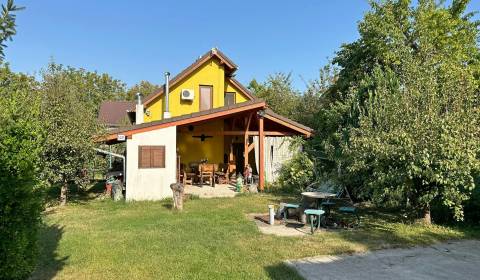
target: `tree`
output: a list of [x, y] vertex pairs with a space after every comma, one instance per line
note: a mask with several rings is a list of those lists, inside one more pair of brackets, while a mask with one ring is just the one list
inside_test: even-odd
[[9, 40], [11, 41], [13, 36], [16, 34], [16, 15], [13, 13], [24, 9], [24, 7], [19, 7], [15, 5], [13, 0], [8, 0], [6, 5], [2, 4], [2, 11], [0, 17], [0, 63], [4, 58], [4, 50], [6, 46], [5, 42]]
[[447, 7], [432, 0], [419, 1], [416, 6], [407, 0], [372, 2], [372, 9], [359, 24], [360, 39], [350, 44], [344, 45], [334, 60], [341, 68], [337, 81], [329, 93], [330, 103], [321, 114], [333, 122], [332, 128], [323, 145], [330, 148], [327, 158], [335, 162], [335, 166], [345, 172], [339, 177], [360, 179], [363, 189], [359, 192], [377, 201], [392, 202], [402, 205], [411, 205], [429, 223], [429, 206], [432, 201], [440, 201], [453, 210], [457, 219], [462, 219], [462, 202], [468, 198], [474, 185], [473, 176], [479, 166], [479, 79], [478, 23], [471, 20], [472, 14], [465, 14], [466, 0], [454, 1]]
[[296, 112], [299, 96], [299, 92], [295, 91], [292, 86], [291, 74], [278, 73], [269, 76], [265, 82], [259, 84], [256, 80], [252, 80], [249, 85], [249, 88], [256, 97], [264, 99], [270, 107], [273, 110], [277, 113], [296, 120], [298, 113]]
[[308, 83], [307, 88], [303, 94], [299, 94], [296, 108], [295, 109], [297, 116], [296, 118], [299, 122], [312, 128], [317, 128], [320, 124], [318, 123], [317, 116], [319, 109], [323, 107], [326, 102], [326, 97], [330, 88], [335, 84], [337, 73], [337, 69], [332, 65], [328, 64], [320, 69], [318, 79], [313, 80]]
[[61, 72], [65, 83], [69, 83], [73, 87], [75, 87], [80, 94], [79, 97], [85, 106], [88, 106], [97, 112], [102, 102], [106, 100], [123, 100], [125, 97], [126, 88], [124, 83], [120, 80], [116, 79], [105, 73], [100, 74], [96, 72], [91, 72], [81, 68], [79, 69], [51, 62], [49, 68], [52, 69], [57, 69], [56, 72]]
[[42, 90], [43, 94], [42, 117], [47, 133], [42, 156], [42, 160], [44, 164], [44, 177], [52, 184], [61, 184], [60, 199], [61, 206], [66, 203], [69, 183], [81, 184], [88, 179], [84, 171], [89, 163], [93, 160], [95, 154], [93, 140], [95, 135], [101, 134], [101, 128], [96, 119], [95, 109], [91, 105], [89, 99], [85, 100], [85, 86], [80, 83], [71, 83], [71, 76], [72, 70], [64, 69], [61, 65], [51, 64], [43, 74]]
[[40, 97], [37, 93], [37, 84], [33, 77], [12, 73], [8, 67], [4, 65], [0, 67], [0, 218], [0, 279], [26, 279], [35, 267], [37, 250], [37, 234], [39, 226], [43, 199], [41, 192], [42, 183], [40, 179], [40, 154], [44, 135], [40, 117]]
[[140, 81], [142, 82], [136, 84], [127, 90], [126, 95], [126, 100], [135, 100], [136, 96], [137, 93], [141, 93], [144, 97], [158, 90], [160, 86], [151, 83], [147, 81]]

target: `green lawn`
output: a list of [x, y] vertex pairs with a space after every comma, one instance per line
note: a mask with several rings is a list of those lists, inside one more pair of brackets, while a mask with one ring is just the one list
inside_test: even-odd
[[80, 201], [62, 208], [57, 208], [44, 215], [45, 226], [41, 234], [40, 244], [42, 248], [39, 266], [32, 279], [227, 279], [299, 279], [295, 273], [282, 264], [282, 260], [325, 254], [339, 254], [393, 246], [405, 246], [430, 243], [443, 240], [475, 237], [477, 232], [437, 226], [428, 227], [397, 222], [398, 217], [393, 214], [377, 214], [373, 216], [367, 212], [362, 214], [363, 229], [320, 233], [313, 236], [297, 237], [280, 237], [264, 235], [259, 232], [253, 222], [246, 219], [245, 214], [255, 212], [265, 212], [269, 203], [278, 203], [286, 198], [269, 195], [256, 195], [219, 199], [200, 199], [187, 201], [183, 212], [173, 212], [169, 201], [155, 202], [117, 203], [110, 201]]

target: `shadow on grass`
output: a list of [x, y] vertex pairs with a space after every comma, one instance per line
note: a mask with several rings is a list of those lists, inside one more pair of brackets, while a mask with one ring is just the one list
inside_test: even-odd
[[61, 271], [66, 263], [69, 257], [68, 256], [62, 257], [58, 255], [57, 251], [59, 242], [63, 236], [64, 230], [62, 226], [56, 225], [43, 225], [39, 233], [39, 255], [37, 267], [30, 277], [31, 280], [35, 279], [53, 279], [59, 271]]
[[[67, 199], [67, 203], [80, 204], [85, 204], [89, 201], [94, 200], [98, 198], [104, 194], [105, 188], [105, 180], [93, 180], [91, 184], [84, 189], [79, 187], [74, 184], [70, 184], [68, 190]], [[59, 204], [60, 185], [56, 185], [49, 188], [46, 193], [46, 204], [49, 206], [54, 206]]]
[[399, 210], [394, 210], [370, 208], [360, 210], [360, 228], [349, 230], [338, 230], [339, 237], [346, 241], [361, 245], [368, 250], [373, 250], [389, 248], [407, 247], [419, 245], [425, 245], [454, 239], [467, 238], [473, 238], [468, 233], [461, 228], [454, 228], [436, 225], [429, 226], [422, 224], [416, 224], [411, 220], [405, 217], [408, 216]]
[[265, 267], [265, 271], [266, 271], [270, 279], [281, 280], [283, 279], [288, 280], [292, 279], [292, 280], [296, 279], [300, 280], [303, 279], [302, 277], [297, 274], [295, 270], [289, 267], [285, 264], [284, 263], [281, 263], [277, 264]]
[[168, 209], [168, 210], [172, 210], [173, 208], [173, 201], [171, 202], [164, 202], [162, 203], [162, 207]]

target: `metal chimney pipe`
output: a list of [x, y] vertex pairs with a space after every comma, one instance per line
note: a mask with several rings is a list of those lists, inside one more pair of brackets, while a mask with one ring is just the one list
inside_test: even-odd
[[170, 74], [169, 72], [165, 72], [165, 92], [164, 90], [165, 96], [165, 107], [164, 118], [170, 118], [169, 105], [169, 80]]
[[135, 123], [138, 124], [142, 124], [144, 121], [144, 108], [142, 98], [142, 94], [140, 93], [136, 93], [136, 110]]
[[139, 105], [142, 105], [142, 94], [139, 92], [138, 92], [135, 94], [137, 103], [135, 104]]

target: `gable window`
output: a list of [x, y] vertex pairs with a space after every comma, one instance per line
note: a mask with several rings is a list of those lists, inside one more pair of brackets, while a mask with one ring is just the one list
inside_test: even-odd
[[165, 146], [139, 146], [138, 151], [139, 151], [138, 160], [138, 168], [142, 169], [143, 168], [165, 168]]
[[209, 86], [201, 85], [200, 88], [199, 93], [200, 91], [200, 106], [199, 110], [201, 111], [208, 110], [213, 108], [213, 86]]
[[224, 105], [226, 106], [230, 106], [235, 104], [235, 93], [233, 92], [225, 92], [224, 99]]

